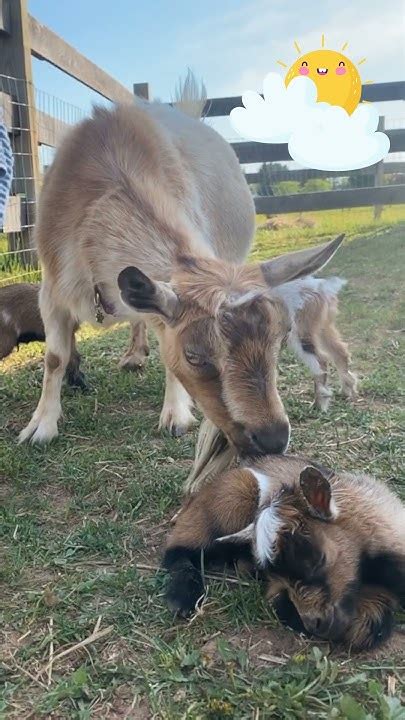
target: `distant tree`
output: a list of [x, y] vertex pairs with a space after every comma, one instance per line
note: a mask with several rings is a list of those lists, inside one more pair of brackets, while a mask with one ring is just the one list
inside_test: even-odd
[[258, 174], [259, 176], [257, 187], [257, 195], [262, 196], [274, 195], [272, 188], [271, 169], [271, 165], [264, 163], [261, 167]]
[[328, 179], [324, 178], [310, 178], [303, 183], [301, 188], [301, 192], [317, 192], [327, 191], [332, 189], [332, 181]]
[[375, 181], [375, 176], [374, 172], [366, 173], [362, 170], [357, 171], [351, 171], [348, 176], [347, 181], [347, 186], [350, 188], [355, 188], [374, 187]]
[[301, 187], [298, 181], [287, 180], [289, 181], [282, 181], [276, 184], [275, 189], [277, 195], [285, 195], [296, 194], [301, 191]]

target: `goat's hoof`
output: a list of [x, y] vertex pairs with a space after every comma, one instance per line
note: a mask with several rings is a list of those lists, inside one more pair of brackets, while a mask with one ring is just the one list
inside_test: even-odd
[[76, 390], [80, 390], [84, 393], [89, 393], [91, 390], [91, 386], [87, 382], [85, 375], [81, 372], [74, 375], [68, 375], [66, 379], [67, 379], [67, 383], [69, 387], [76, 391]]
[[177, 425], [173, 424], [170, 429], [170, 434], [175, 438], [179, 438], [184, 436], [188, 432], [188, 428], [184, 426], [180, 425]]
[[41, 420], [39, 421], [31, 421], [26, 428], [25, 428], [20, 432], [18, 440], [19, 444], [28, 441], [32, 444], [47, 444], [57, 437], [58, 434], [57, 421]]
[[144, 371], [147, 358], [149, 352], [144, 354], [140, 353], [135, 353], [129, 356], [123, 356], [119, 362], [119, 368], [123, 370], [132, 372], [141, 373]]
[[193, 571], [187, 573], [183, 572], [174, 573], [170, 582], [166, 595], [166, 601], [170, 611], [178, 617], [187, 618], [195, 612], [200, 599], [204, 597], [204, 588], [201, 577], [198, 571], [194, 567]]
[[185, 435], [192, 427], [196, 422], [196, 420], [189, 409], [183, 409], [177, 414], [174, 410], [163, 408], [160, 418], [159, 426], [159, 430], [167, 430], [173, 438], [179, 438]]

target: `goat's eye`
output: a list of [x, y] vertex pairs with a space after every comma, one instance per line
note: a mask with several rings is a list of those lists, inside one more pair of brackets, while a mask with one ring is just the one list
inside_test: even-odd
[[184, 354], [187, 361], [190, 365], [197, 367], [204, 367], [208, 365], [208, 361], [202, 356], [190, 350], [185, 350]]

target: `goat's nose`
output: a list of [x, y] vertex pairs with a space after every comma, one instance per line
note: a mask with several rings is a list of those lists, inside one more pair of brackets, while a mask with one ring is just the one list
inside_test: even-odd
[[272, 454], [281, 454], [285, 452], [288, 446], [290, 431], [290, 427], [288, 422], [277, 421], [270, 425], [253, 430], [250, 434], [251, 440], [256, 452], [261, 455]]
[[328, 615], [324, 617], [300, 616], [306, 629], [309, 634], [322, 638], [328, 638], [332, 623], [331, 619]]

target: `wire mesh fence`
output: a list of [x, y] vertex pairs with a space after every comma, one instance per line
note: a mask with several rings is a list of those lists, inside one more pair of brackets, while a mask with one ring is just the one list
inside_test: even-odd
[[37, 282], [40, 278], [33, 235], [37, 197], [47, 168], [52, 162], [56, 146], [68, 127], [82, 119], [85, 115], [83, 110], [54, 96], [28, 85], [24, 80], [0, 74], [0, 115], [8, 130], [14, 158], [14, 171], [10, 195], [6, 210], [3, 228], [0, 227], [0, 286], [14, 282]]

